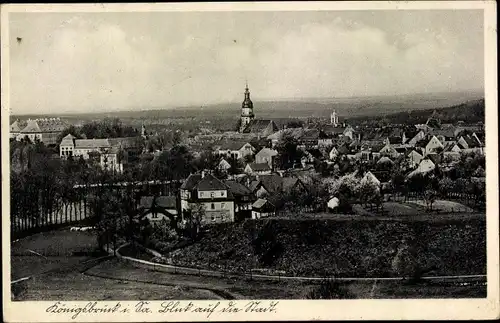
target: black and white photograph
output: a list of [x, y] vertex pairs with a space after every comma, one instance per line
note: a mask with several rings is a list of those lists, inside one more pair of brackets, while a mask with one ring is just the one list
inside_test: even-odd
[[232, 10], [230, 4], [220, 4], [212, 10], [154, 10], [154, 6], [146, 10], [103, 9], [71, 10], [71, 4], [42, 10], [16, 10], [16, 6], [2, 7], [2, 62], [2, 98], [2, 126], [3, 246], [9, 271], [4, 280], [12, 307], [45, 301], [42, 315], [64, 312], [64, 302], [107, 301], [161, 301], [162, 310], [180, 311], [183, 305], [172, 301], [241, 301], [241, 312], [269, 313], [286, 300], [489, 300], [498, 283], [498, 251], [489, 259], [487, 245], [498, 243], [498, 194], [497, 112], [496, 83], [487, 73], [496, 73], [496, 61], [490, 66], [487, 43], [492, 39], [485, 17], [495, 7], [485, 2], [477, 8], [372, 8], [317, 10], [287, 10], [276, 3], [260, 4], [263, 10]]

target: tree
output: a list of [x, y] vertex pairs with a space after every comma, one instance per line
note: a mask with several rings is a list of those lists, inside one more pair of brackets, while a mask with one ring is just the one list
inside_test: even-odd
[[407, 278], [411, 277], [413, 274], [415, 266], [415, 260], [413, 255], [407, 242], [404, 239], [398, 248], [398, 249], [391, 263], [391, 266], [393, 273], [400, 277]]
[[291, 135], [285, 134], [279, 141], [276, 147], [277, 152], [278, 150], [279, 161], [279, 165], [281, 169], [288, 169], [293, 167], [296, 163], [300, 162], [301, 158], [303, 154], [297, 147], [299, 142], [293, 137]]
[[430, 186], [426, 188], [423, 193], [423, 197], [426, 203], [428, 210], [432, 211], [432, 206], [436, 199], [436, 194], [435, 190], [431, 187]]
[[286, 127], [289, 128], [302, 128], [304, 126], [304, 122], [300, 120], [292, 120], [288, 122], [287, 123]]
[[390, 179], [393, 196], [394, 195], [398, 193], [405, 193], [405, 176], [403, 172], [398, 168], [396, 168], [392, 170], [391, 175], [391, 181]]
[[380, 190], [378, 186], [372, 181], [365, 181], [358, 186], [356, 190], [358, 193], [359, 198], [360, 202], [366, 206], [369, 205], [371, 209], [372, 208], [372, 204], [374, 204], [376, 199], [376, 197], [380, 195]]
[[204, 220], [206, 211], [204, 205], [200, 203], [192, 204], [190, 209], [184, 211], [184, 218], [186, 222], [185, 231], [189, 238], [193, 240], [197, 240], [200, 236], [202, 223]]

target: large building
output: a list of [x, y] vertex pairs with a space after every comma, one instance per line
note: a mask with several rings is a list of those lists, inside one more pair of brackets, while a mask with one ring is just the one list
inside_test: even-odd
[[124, 166], [127, 162], [130, 154], [138, 154], [142, 148], [142, 137], [111, 138], [107, 139], [76, 139], [73, 135], [69, 134], [63, 138], [60, 144], [60, 158], [77, 157], [81, 157], [86, 160], [94, 156], [102, 167], [118, 172], [122, 172]]
[[57, 144], [57, 138], [62, 131], [69, 125], [59, 118], [43, 118], [41, 119], [28, 119], [26, 123], [17, 119], [10, 127], [10, 137], [19, 140], [27, 138], [33, 142], [38, 140], [48, 146]]
[[253, 103], [250, 98], [250, 94], [247, 83], [245, 90], [244, 96], [244, 100], [242, 104], [240, 124], [239, 133], [249, 133], [254, 134], [258, 137], [264, 136], [268, 136], [277, 131], [278, 131], [278, 128], [274, 121], [270, 120], [255, 119], [255, 115], [253, 109]]

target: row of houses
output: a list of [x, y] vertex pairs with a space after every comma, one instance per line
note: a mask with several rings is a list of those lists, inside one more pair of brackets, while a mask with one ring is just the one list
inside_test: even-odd
[[57, 138], [62, 131], [68, 127], [67, 123], [59, 118], [41, 118], [39, 119], [28, 119], [27, 121], [15, 120], [10, 126], [9, 131], [10, 129], [9, 137], [19, 141], [28, 138], [33, 142], [38, 140], [48, 146], [57, 144]]

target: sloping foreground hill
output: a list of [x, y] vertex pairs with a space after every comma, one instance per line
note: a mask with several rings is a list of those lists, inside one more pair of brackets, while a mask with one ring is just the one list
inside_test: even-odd
[[253, 268], [267, 269], [284, 271], [283, 275], [309, 276], [364, 277], [385, 277], [411, 275], [417, 271], [427, 275], [486, 274], [486, 225], [484, 219], [476, 219], [446, 222], [357, 221], [305, 220], [301, 221], [269, 219], [257, 221], [250, 220], [240, 224], [228, 224], [215, 226], [193, 245], [177, 251], [170, 255], [177, 264], [205, 268], [241, 271], [248, 271]]

